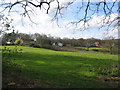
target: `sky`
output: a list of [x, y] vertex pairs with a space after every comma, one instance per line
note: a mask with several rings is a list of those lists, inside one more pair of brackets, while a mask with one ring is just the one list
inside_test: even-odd
[[[88, 29], [84, 30], [83, 23], [83, 22], [77, 24], [77, 26], [73, 24], [71, 24], [71, 22], [80, 20], [84, 15], [85, 13], [85, 8], [81, 9], [82, 10], [78, 13], [76, 13], [79, 8], [80, 5], [81, 7], [81, 0], [76, 0], [75, 3], [70, 6], [67, 9], [63, 9], [62, 11], [63, 15], [61, 19], [61, 17], [59, 17], [58, 22], [54, 21], [50, 21], [53, 19], [53, 15], [55, 14], [55, 8], [57, 4], [54, 1], [51, 5], [51, 7], [49, 13], [50, 14], [46, 14], [46, 11], [43, 9], [36, 8], [32, 7], [35, 13], [34, 15], [30, 13], [31, 19], [33, 21], [32, 23], [28, 17], [24, 17], [20, 16], [20, 14], [22, 11], [23, 10], [19, 7], [21, 6], [17, 6], [12, 10], [14, 11], [16, 10], [20, 12], [12, 12], [8, 14], [8, 12], [7, 10], [2, 13], [6, 15], [6, 16], [12, 19], [14, 19], [13, 20], [12, 24], [19, 33], [23, 33], [32, 34], [37, 33], [49, 35], [56, 37], [65, 38], [76, 38], [74, 39], [83, 38], [94, 38], [103, 39], [110, 36], [117, 38], [118, 38], [118, 30], [116, 27], [112, 27], [112, 25], [109, 29], [107, 27], [104, 27], [99, 30], [98, 28], [102, 26], [103, 22], [101, 20], [105, 17], [102, 10], [98, 13], [100, 14], [95, 13], [97, 14], [92, 15], [91, 19], [88, 21], [89, 27], [89, 28], [86, 26]], [[108, 20], [109, 19], [111, 21], [118, 16], [117, 10], [118, 6], [116, 3], [113, 9], [114, 12], [107, 16], [106, 20]], [[60, 5], [66, 5], [66, 2], [69, 1], [73, 1], [71, 0], [60, 0]], [[111, 2], [116, 0], [108, 0], [109, 6], [113, 5], [111, 3]], [[88, 17], [94, 12], [90, 11], [88, 13]], [[97, 0], [90, 0], [93, 2], [99, 1]], [[91, 8], [93, 9], [96, 8], [92, 6]], [[86, 4], [86, 2], [84, 2], [84, 7]], [[46, 4], [44, 7], [47, 8]], [[35, 0], [31, 0], [35, 2], [36, 4]], [[105, 20], [104, 25], [106, 22]], [[1, 8], [0, 8], [1, 10], [3, 9]], [[12, 0], [15, 1], [17, 0]], [[88, 0], [83, 0], [86, 1]], [[101, 6], [100, 8], [102, 9]], [[30, 9], [29, 7], [28, 10]], [[117, 22], [113, 23], [114, 24]], [[108, 30], [107, 32], [107, 28]], [[8, 15], [10, 16], [7, 16]]]

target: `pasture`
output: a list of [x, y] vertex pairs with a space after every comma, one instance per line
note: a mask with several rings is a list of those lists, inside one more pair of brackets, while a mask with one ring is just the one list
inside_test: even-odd
[[[104, 50], [109, 51], [109, 49], [108, 48], [98, 47], [89, 47], [89, 51], [90, 49], [91, 51], [94, 50], [103, 50], [106, 51]], [[74, 48], [87, 50], [87, 47], [74, 47]]]
[[[107, 53], [88, 51], [90, 52], [85, 51], [73, 52], [67, 52], [48, 50], [50, 49], [37, 48], [21, 46], [16, 46], [18, 47], [12, 46], [6, 46], [6, 47], [10, 50], [15, 50], [17, 49], [22, 51], [19, 53], [15, 53], [11, 51], [11, 55], [7, 52], [3, 52], [3, 83], [3, 87], [18, 87], [37, 88], [116, 88], [118, 87], [118, 83], [120, 79], [118, 75], [118, 55], [114, 55]], [[4, 63], [7, 59], [8, 63], [10, 60], [10, 64], [8, 66], [4, 64]], [[3, 49], [5, 46], [2, 46]]]

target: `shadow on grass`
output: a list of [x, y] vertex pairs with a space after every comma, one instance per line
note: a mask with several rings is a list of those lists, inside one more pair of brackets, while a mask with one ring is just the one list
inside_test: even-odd
[[[71, 88], [103, 88], [107, 87], [108, 88], [113, 87], [117, 87], [117, 85], [110, 85], [96, 80], [96, 77], [101, 75], [102, 74], [104, 75], [104, 73], [99, 73], [103, 71], [98, 70], [99, 67], [103, 68], [106, 73], [106, 71], [105, 70], [110, 69], [108, 73], [106, 74], [111, 74], [111, 75], [115, 72], [109, 72], [113, 69], [110, 68], [113, 63], [114, 62], [116, 66], [117, 60], [116, 62], [108, 59], [108, 60], [92, 58], [87, 58], [78, 56], [60, 55], [59, 54], [53, 55], [47, 55], [35, 53], [25, 53], [25, 52], [21, 55], [15, 55], [10, 58], [15, 59], [14, 62], [23, 66], [21, 69], [22, 70], [18, 73], [21, 75], [19, 79], [16, 79], [15, 76], [12, 77], [14, 82], [18, 83], [19, 85], [21, 82], [23, 83], [24, 81], [21, 81], [21, 76], [23, 77], [27, 77], [32, 79], [36, 79], [38, 80], [37, 83], [39, 82], [41, 84], [32, 87], [47, 87], [58, 88], [56, 87], [62, 88], [66, 87]], [[16, 72], [15, 70], [14, 74], [17, 75], [19, 74], [15, 74]], [[108, 67], [107, 69], [104, 69], [105, 67]], [[28, 86], [30, 85], [25, 85]], [[104, 67], [102, 66], [106, 66]], [[24, 80], [24, 78], [22, 79]], [[25, 87], [24, 85], [23, 87]]]

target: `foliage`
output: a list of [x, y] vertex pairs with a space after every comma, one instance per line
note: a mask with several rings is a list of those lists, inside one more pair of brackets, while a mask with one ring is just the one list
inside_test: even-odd
[[102, 46], [109, 49], [109, 51], [111, 54], [118, 53], [118, 48], [119, 44], [118, 46], [118, 40], [120, 39], [116, 39], [116, 41], [113, 37], [112, 39], [110, 38], [102, 41]]
[[14, 43], [18, 45], [22, 45], [23, 44], [23, 40], [21, 39], [17, 39], [17, 41], [16, 39]]
[[18, 32], [14, 32], [16, 31], [14, 30], [10, 33], [4, 33], [2, 36], [2, 45], [6, 45], [8, 41], [9, 42], [10, 42], [11, 45], [14, 45], [15, 40], [18, 38]]
[[[3, 77], [2, 78], [3, 88], [5, 84], [11, 85], [10, 84], [11, 81], [9, 79], [14, 77], [15, 75], [19, 74], [20, 76], [21, 69], [21, 65], [14, 62], [14, 61], [16, 58], [13, 59], [9, 57], [13, 57], [15, 55], [19, 55], [17, 56], [21, 55], [22, 51], [22, 49], [18, 49], [16, 45], [15, 47], [11, 49], [12, 48], [6, 47], [2, 47], [2, 73]], [[17, 77], [19, 77], [18, 75]]]
[[[94, 50], [92, 48], [93, 51], [100, 51], [105, 52], [109, 52], [113, 54], [117, 54], [118, 52], [118, 39], [106, 39], [102, 40], [93, 38], [85, 39], [82, 38], [78, 39], [73, 39], [63, 38], [63, 39], [56, 37], [57, 38], [50, 36], [49, 36], [42, 34], [34, 33], [36, 34], [27, 34], [15, 32], [11, 32], [13, 33], [7, 33], [2, 36], [2, 44], [5, 45], [6, 45], [7, 40], [8, 41], [11, 41], [12, 44], [14, 44], [13, 41], [14, 43], [17, 38], [21, 38], [24, 42], [22, 45], [26, 46], [37, 47], [41, 48], [41, 47], [49, 49], [60, 50], [68, 50], [64, 48], [69, 48], [69, 50], [71, 46], [71, 48], [74, 47], [83, 47], [86, 49], [81, 49], [81, 48], [78, 50], [91, 50], [92, 46], [93, 47], [95, 48], [96, 46], [96, 41], [98, 44], [98, 42], [100, 43], [99, 47], [104, 48], [99, 50], [98, 49], [94, 49]], [[63, 45], [62, 47], [58, 47], [57, 43], [62, 43]], [[56, 45], [52, 45], [55, 43], [56, 43]], [[58, 48], [58, 49], [56, 48], [57, 46]], [[63, 49], [60, 49], [61, 48]]]

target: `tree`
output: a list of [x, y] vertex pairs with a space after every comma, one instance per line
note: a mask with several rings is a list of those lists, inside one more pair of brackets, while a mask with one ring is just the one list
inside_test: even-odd
[[96, 39], [91, 38], [90, 39], [86, 39], [84, 42], [84, 44], [87, 48], [87, 51], [89, 51], [89, 48], [92, 46], [94, 46], [95, 40]]
[[[109, 19], [113, 17], [109, 16], [113, 13], [119, 13], [120, 11], [119, 2], [120, 4], [119, 0], [112, 0], [114, 1], [108, 0], [93, 0], [95, 1], [89, 0], [80, 0], [82, 1], [76, 0], [58, 0], [13, 0], [15, 1], [7, 0], [1, 0], [0, 8], [1, 7], [4, 9], [1, 12], [7, 11], [10, 12], [17, 10], [14, 8], [19, 7], [19, 10], [16, 11], [21, 12], [20, 15], [27, 16], [32, 22], [31, 18], [31, 14], [34, 13], [33, 7], [41, 9], [40, 10], [44, 9], [46, 12], [46, 14], [51, 14], [53, 17], [52, 21], [53, 20], [54, 20], [58, 21], [59, 19], [60, 18], [64, 16], [64, 11], [71, 7], [72, 7], [72, 5], [76, 4], [77, 9], [76, 7], [75, 11], [78, 16], [82, 16], [82, 17], [77, 19], [73, 21], [70, 21], [70, 23], [75, 25], [77, 26], [82, 23], [82, 27], [84, 27], [84, 29], [86, 29], [90, 26], [91, 23], [88, 22], [93, 18], [91, 17], [97, 14], [97, 16], [101, 16], [100, 12], [102, 12], [102, 13], [104, 16], [99, 23], [101, 23], [101, 27], [105, 27], [108, 26], [108, 28], [113, 24], [117, 22], [119, 24], [118, 20], [120, 19], [118, 14], [113, 20]], [[78, 29], [83, 29], [83, 28], [79, 27]], [[117, 25], [118, 24], [113, 25], [116, 27]], [[82, 12], [80, 11], [84, 11], [84, 13]], [[77, 2], [78, 4], [75, 3]], [[54, 3], [54, 8], [53, 6]], [[118, 10], [115, 10], [116, 9]]]
[[14, 32], [16, 31], [14, 30], [10, 33], [4, 33], [2, 36], [2, 44], [5, 45], [8, 43], [6, 42], [10, 42], [10, 44], [14, 44], [15, 41], [18, 37], [18, 32]]
[[14, 30], [14, 28], [11, 24], [13, 20], [14, 19], [8, 19], [10, 18], [3, 16], [5, 15], [0, 14], [0, 35], [6, 32], [6, 31], [13, 30]]
[[32, 36], [31, 39], [32, 37], [35, 41], [35, 45], [40, 46], [38, 47], [43, 47], [52, 45], [54, 42], [54, 41], [53, 37], [49, 36], [48, 38], [48, 36], [43, 34], [41, 35], [38, 33], [36, 33], [30, 36]]
[[111, 54], [116, 53], [118, 53], [118, 48], [119, 44], [118, 46], [118, 40], [113, 37], [109, 37], [101, 42], [104, 44], [102, 46], [109, 49], [109, 51]]

